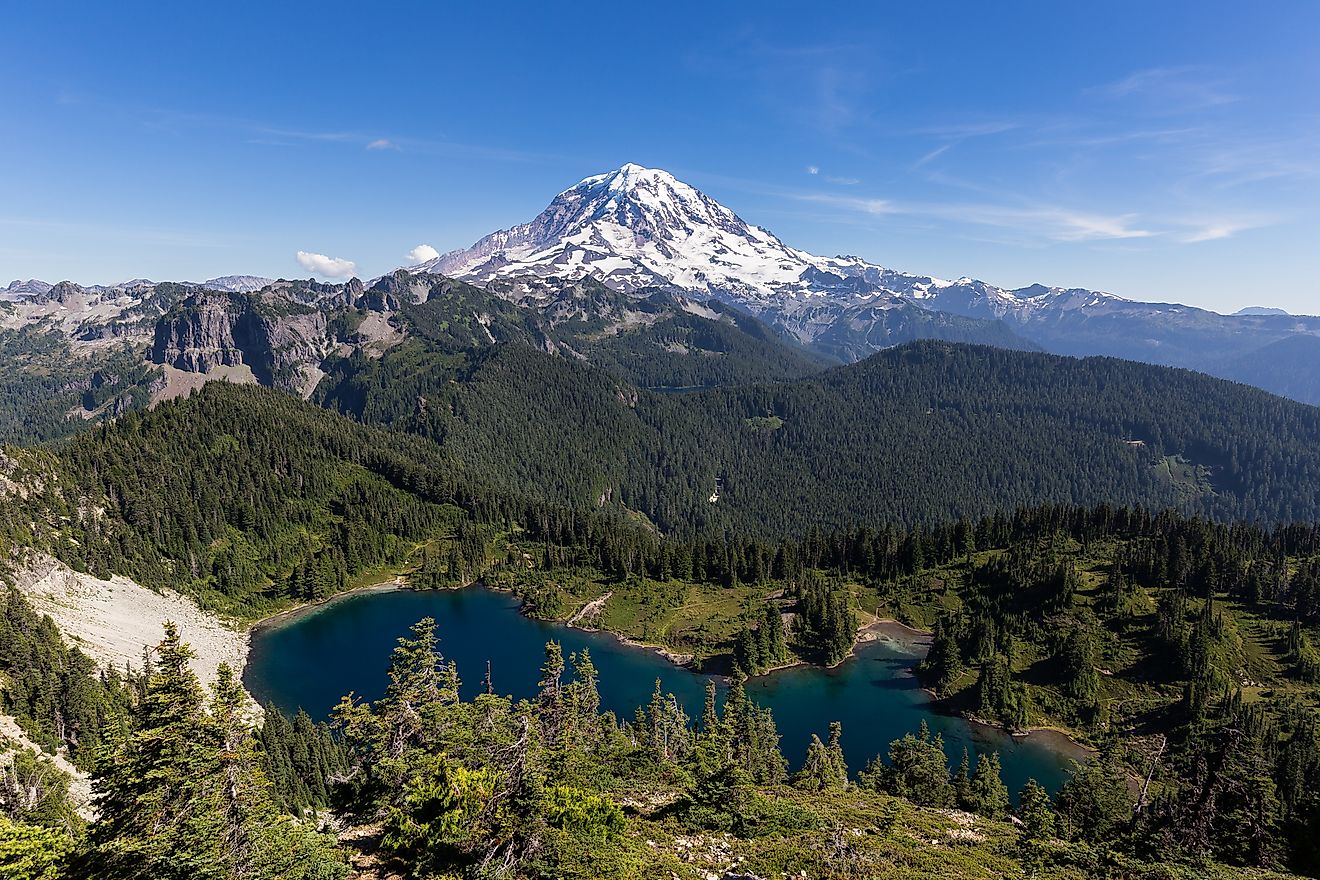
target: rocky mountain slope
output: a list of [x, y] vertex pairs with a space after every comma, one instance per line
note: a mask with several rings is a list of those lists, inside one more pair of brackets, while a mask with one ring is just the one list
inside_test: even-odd
[[514, 286], [495, 281], [490, 290], [439, 275], [398, 271], [365, 285], [357, 279], [335, 284], [306, 280], [272, 282], [255, 291], [209, 289], [185, 284], [140, 282], [130, 287], [84, 288], [66, 281], [53, 285], [23, 282], [22, 291], [0, 309], [0, 441], [48, 439], [72, 432], [83, 422], [114, 415], [193, 390], [209, 379], [258, 383], [309, 398], [329, 369], [342, 374], [354, 357], [367, 363], [406, 341], [430, 354], [458, 352], [514, 340], [566, 358], [599, 364], [623, 380], [645, 387], [697, 387], [798, 377], [825, 367], [825, 362], [784, 339], [744, 311], [654, 287], [623, 293], [592, 278], [528, 280]]

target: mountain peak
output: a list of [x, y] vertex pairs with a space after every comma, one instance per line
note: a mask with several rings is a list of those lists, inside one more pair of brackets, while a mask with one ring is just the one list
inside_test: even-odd
[[511, 280], [519, 295], [531, 294], [535, 284], [516, 280], [555, 277], [572, 282], [589, 276], [625, 293], [656, 286], [680, 289], [700, 297], [725, 299], [758, 313], [767, 308], [790, 308], [813, 313], [826, 299], [838, 307], [866, 306], [901, 296], [925, 307], [970, 317], [997, 319], [1061, 303], [1081, 309], [1117, 300], [1104, 294], [1034, 286], [1015, 293], [966, 277], [953, 281], [894, 271], [856, 257], [822, 257], [790, 247], [766, 229], [750, 225], [724, 205], [666, 171], [631, 163], [587, 177], [560, 193], [530, 222], [493, 232], [466, 249], [453, 251], [412, 268], [458, 277], [478, 284]]
[[584, 186], [593, 186], [604, 183], [612, 190], [627, 190], [644, 181], [662, 181], [666, 183], [679, 183], [673, 175], [662, 169], [649, 168], [633, 163], [627, 163], [614, 170], [586, 177], [573, 189]]
[[764, 296], [784, 285], [794, 285], [813, 264], [809, 256], [788, 247], [771, 233], [746, 223], [731, 210], [665, 170], [628, 163], [616, 169], [587, 177], [557, 195], [542, 213], [528, 223], [492, 233], [468, 248], [446, 254], [414, 268], [482, 281], [519, 276], [555, 276], [572, 279], [591, 275], [624, 292], [652, 286], [671, 286], [708, 294], [739, 293]]

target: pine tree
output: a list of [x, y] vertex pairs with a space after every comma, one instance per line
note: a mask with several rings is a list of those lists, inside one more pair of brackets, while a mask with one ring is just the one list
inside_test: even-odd
[[968, 749], [964, 746], [958, 769], [951, 779], [954, 801], [960, 810], [975, 811], [975, 805], [972, 799], [970, 758]]
[[1033, 779], [1029, 779], [1019, 795], [1018, 814], [1022, 823], [1018, 838], [1018, 856], [1028, 874], [1033, 875], [1044, 866], [1047, 856], [1047, 845], [1054, 833], [1054, 815], [1049, 796], [1045, 789]]
[[838, 787], [842, 788], [848, 786], [848, 769], [841, 744], [842, 728], [841, 721], [832, 721], [829, 727], [829, 737], [826, 745], [832, 777], [831, 787]]
[[244, 693], [227, 666], [221, 666], [208, 712], [204, 707], [202, 689], [187, 665], [192, 653], [172, 624], [166, 624], [164, 641], [156, 648], [156, 661], [129, 735], [107, 758], [95, 776], [97, 820], [91, 827], [88, 850], [76, 870], [81, 875], [117, 880], [250, 877], [256, 880], [328, 880], [344, 876], [346, 869], [329, 840], [309, 831], [275, 809], [273, 792], [259, 764], [254, 741], [242, 717]]
[[570, 722], [570, 742], [580, 750], [587, 750], [595, 747], [600, 737], [600, 695], [598, 685], [598, 673], [588, 649], [584, 647], [581, 652], [570, 654], [570, 662], [573, 668], [573, 680], [568, 687], [568, 698]]
[[802, 788], [819, 791], [829, 788], [833, 780], [833, 774], [827, 749], [825, 745], [816, 734], [812, 734], [801, 769], [794, 777], [794, 784]]
[[73, 848], [73, 841], [61, 831], [41, 825], [16, 822], [0, 815], [0, 875], [8, 880], [59, 880], [66, 876], [65, 869], [66, 862]]
[[942, 735], [931, 736], [928, 726], [923, 720], [916, 736], [910, 733], [892, 742], [889, 748], [889, 766], [883, 771], [872, 765], [863, 781], [874, 787], [882, 787], [890, 793], [921, 806], [947, 806], [955, 795], [951, 785], [947, 759], [944, 753]]
[[979, 754], [975, 771], [970, 783], [970, 810], [988, 818], [999, 819], [1007, 814], [1009, 806], [1009, 792], [1002, 780], [1000, 759], [997, 752]]
[[1084, 764], [1074, 762], [1068, 779], [1060, 789], [1057, 799], [1057, 815], [1063, 832], [1071, 837], [1092, 842], [1108, 841], [1131, 822], [1133, 805], [1127, 782], [1128, 775], [1116, 747], [1110, 745], [1096, 758]]

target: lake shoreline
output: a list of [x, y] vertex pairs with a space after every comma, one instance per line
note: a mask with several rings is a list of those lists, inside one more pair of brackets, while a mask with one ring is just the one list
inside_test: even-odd
[[[1051, 750], [1080, 761], [1089, 759], [1097, 754], [1097, 750], [1076, 738], [1070, 731], [1057, 726], [1045, 725], [1016, 729], [968, 714], [945, 708], [939, 695], [931, 688], [922, 685], [921, 689], [930, 697], [932, 709], [949, 717], [957, 717], [976, 727], [1008, 734], [1016, 739], [1039, 742]], [[890, 618], [878, 618], [859, 627], [857, 639], [851, 652], [840, 664], [854, 657], [860, 647], [868, 642], [887, 641], [910, 647], [929, 649], [934, 634]]]
[[[436, 592], [480, 587], [493, 592], [513, 595], [514, 591], [493, 586], [477, 581], [460, 586], [421, 591], [397, 577], [389, 581], [353, 588], [318, 601], [300, 604], [252, 622], [248, 627], [247, 652], [251, 652], [252, 636], [271, 629], [277, 629], [324, 610], [346, 599], [367, 594], [397, 592]], [[1096, 750], [1077, 739], [1064, 729], [1053, 726], [1041, 726], [1018, 730], [944, 708], [938, 694], [923, 685], [922, 690], [929, 696], [932, 710], [948, 717], [957, 717], [973, 727], [1007, 734], [1015, 739], [1037, 742], [1049, 750], [1077, 760], [1088, 759], [1096, 754]], [[932, 634], [892, 618], [877, 618], [859, 626], [853, 646], [846, 657], [824, 669], [835, 669], [859, 657], [860, 652], [868, 643], [883, 642], [899, 645], [916, 656], [923, 655], [930, 645]], [[661, 645], [647, 644], [607, 629], [580, 625], [571, 617], [546, 621], [581, 631], [604, 635], [629, 648], [655, 654], [674, 666], [688, 671], [699, 672], [694, 665], [695, 657]], [[761, 679], [789, 670], [812, 666], [808, 661], [799, 659], [767, 671], [752, 678]], [[526, 617], [520, 605], [516, 612]], [[711, 675], [726, 680], [729, 676]]]
[[302, 603], [247, 623], [247, 631], [250, 636], [272, 629], [277, 629], [305, 617], [319, 612], [341, 601], [360, 595], [378, 593], [416, 591], [416, 588], [396, 580], [357, 587], [336, 593], [324, 599]]

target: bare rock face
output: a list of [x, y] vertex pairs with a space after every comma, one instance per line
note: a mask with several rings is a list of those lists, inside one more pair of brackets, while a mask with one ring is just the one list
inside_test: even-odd
[[84, 289], [75, 283], [68, 281], [62, 281], [52, 286], [34, 298], [35, 302], [54, 302], [63, 304], [68, 302], [73, 297], [85, 293]]
[[393, 311], [399, 309], [403, 303], [413, 304], [426, 301], [432, 294], [432, 279], [425, 275], [414, 275], [402, 270], [396, 271], [377, 280], [369, 289], [360, 292], [359, 296], [354, 302], [360, 308], [378, 311]]
[[156, 326], [151, 353], [151, 361], [189, 372], [206, 373], [217, 367], [247, 365], [262, 384], [291, 390], [300, 389], [304, 382], [304, 371], [319, 364], [328, 348], [326, 315], [322, 312], [285, 301], [268, 302], [253, 294], [204, 291], [189, 297], [160, 319]]
[[203, 293], [188, 298], [176, 309], [162, 318], [157, 324], [151, 354], [152, 362], [170, 365], [189, 372], [208, 372], [216, 366], [236, 366], [244, 363], [243, 353], [234, 339], [234, 328], [242, 309], [235, 309], [234, 298], [221, 294]]

